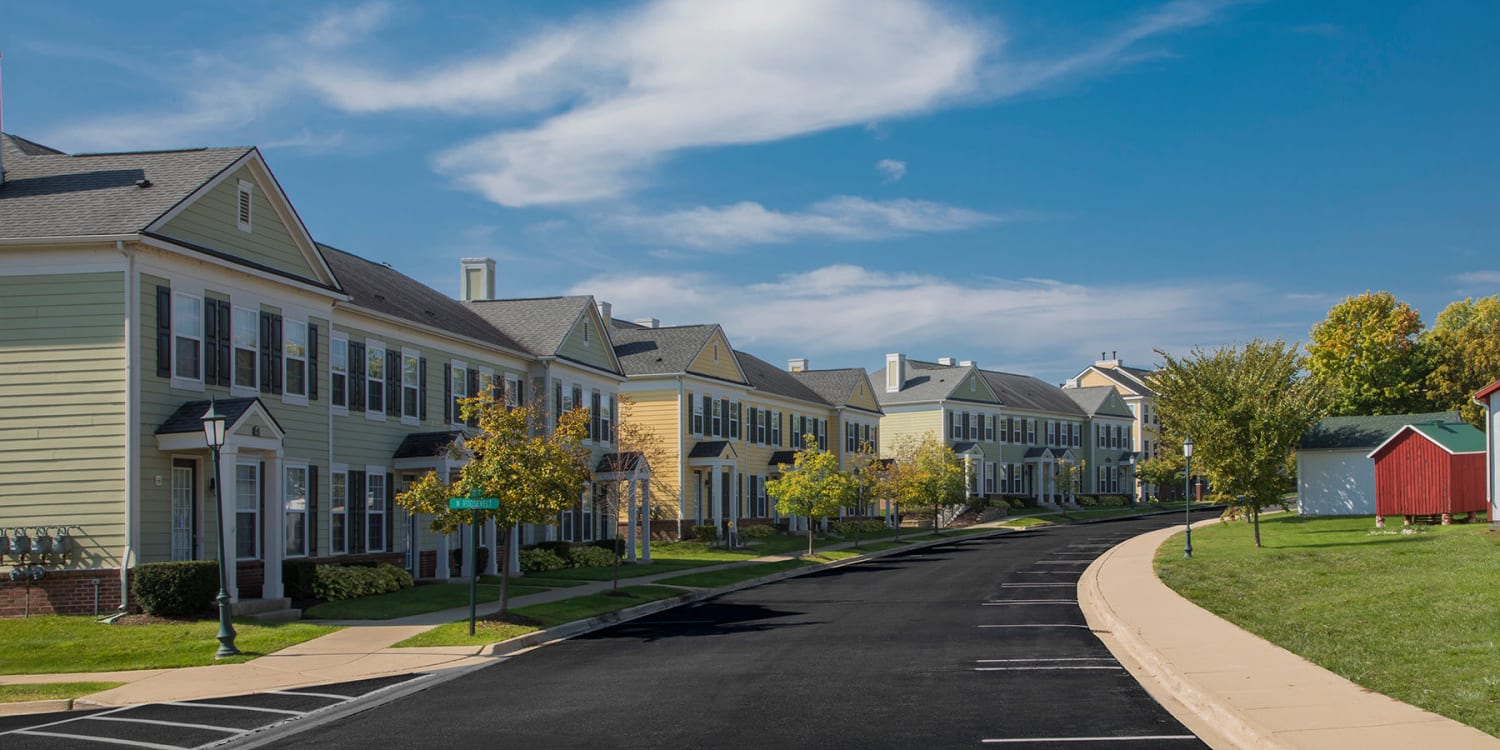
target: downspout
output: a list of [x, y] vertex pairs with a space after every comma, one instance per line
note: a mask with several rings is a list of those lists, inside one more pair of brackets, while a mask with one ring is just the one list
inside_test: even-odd
[[678, 540], [683, 540], [682, 528], [683, 522], [683, 505], [686, 499], [684, 490], [687, 470], [684, 432], [691, 426], [682, 424], [684, 407], [691, 409], [691, 404], [684, 404], [685, 389], [682, 374], [675, 377], [677, 384], [677, 417], [679, 424], [676, 434], [678, 444], [676, 454], [678, 465], [678, 484], [677, 488], [679, 496], [676, 508]]
[[140, 452], [139, 443], [134, 437], [138, 429], [139, 407], [139, 383], [137, 339], [133, 329], [138, 322], [139, 290], [135, 253], [126, 249], [124, 241], [115, 240], [115, 249], [127, 258], [123, 334], [125, 353], [124, 364], [127, 387], [125, 406], [125, 440], [126, 444], [124, 513], [126, 526], [125, 545], [120, 558], [120, 611], [128, 609], [129, 593], [129, 572], [135, 549], [138, 545], [139, 525], [139, 470]]

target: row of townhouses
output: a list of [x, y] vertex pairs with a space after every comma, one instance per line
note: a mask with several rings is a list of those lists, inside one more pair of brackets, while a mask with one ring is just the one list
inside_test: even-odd
[[[255, 147], [72, 155], [12, 135], [0, 135], [0, 479], [1, 563], [45, 574], [0, 582], [0, 615], [32, 611], [84, 612], [129, 604], [129, 570], [144, 562], [213, 558], [220, 537], [232, 557], [229, 595], [245, 610], [284, 600], [284, 561], [388, 561], [427, 579], [467, 574], [475, 561], [515, 567], [517, 547], [555, 539], [584, 542], [624, 535], [649, 558], [649, 539], [679, 537], [688, 526], [712, 525], [725, 535], [744, 524], [806, 522], [777, 516], [765, 485], [806, 441], [815, 441], [851, 469], [864, 445], [887, 451], [905, 436], [939, 434], [966, 460], [971, 494], [1063, 502], [1075, 494], [1132, 493], [1131, 462], [1151, 421], [1148, 389], [1136, 398], [1118, 383], [1093, 383], [1090, 368], [1066, 388], [945, 359], [932, 364], [890, 354], [884, 370], [812, 370], [804, 358], [779, 367], [735, 348], [719, 325], [662, 326], [658, 320], [616, 321], [608, 304], [587, 296], [495, 300], [495, 264], [483, 258], [462, 261], [459, 299], [450, 298], [390, 267], [315, 241]], [[535, 404], [551, 418], [579, 406], [590, 412], [591, 487], [553, 523], [517, 529], [504, 561], [493, 524], [479, 530], [489, 556], [468, 554], [468, 534], [440, 536], [396, 505], [395, 495], [430, 470], [449, 477], [461, 466], [463, 440], [474, 429], [458, 415], [458, 401], [490, 389], [511, 404]], [[217, 467], [203, 436], [202, 417], [211, 406], [230, 422]], [[656, 438], [651, 450], [621, 452], [621, 420], [642, 425]]]

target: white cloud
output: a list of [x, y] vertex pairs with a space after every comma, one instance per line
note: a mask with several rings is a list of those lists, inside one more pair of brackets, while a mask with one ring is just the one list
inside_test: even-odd
[[753, 353], [765, 346], [822, 356], [904, 351], [921, 356], [949, 355], [980, 360], [986, 366], [1025, 362], [1039, 373], [1063, 363], [1091, 362], [1102, 347], [1146, 356], [1156, 347], [1179, 353], [1199, 344], [1210, 345], [1266, 334], [1266, 324], [1242, 319], [1254, 300], [1264, 298], [1265, 289], [1230, 283], [1212, 283], [1209, 295], [1202, 280], [1160, 285], [1138, 284], [1095, 286], [1045, 279], [953, 279], [927, 274], [882, 272], [854, 265], [833, 265], [801, 273], [784, 274], [770, 281], [748, 283], [715, 274], [604, 274], [575, 283], [569, 293], [588, 293], [611, 302], [622, 317], [656, 317], [668, 324], [723, 322], [736, 345]]
[[907, 168], [906, 162], [890, 159], [882, 159], [876, 163], [876, 170], [882, 174], [884, 183], [893, 183], [902, 179], [905, 175]]
[[1468, 284], [1500, 284], [1500, 270], [1480, 270], [1459, 274], [1454, 278], [1461, 283]]
[[852, 196], [837, 196], [813, 205], [801, 212], [782, 212], [769, 209], [756, 202], [745, 202], [719, 207], [700, 207], [650, 216], [625, 215], [614, 218], [614, 223], [647, 239], [704, 249], [730, 249], [744, 245], [785, 243], [803, 239], [866, 240], [911, 234], [962, 230], [1003, 221], [1004, 217], [928, 201], [902, 199], [878, 201]]

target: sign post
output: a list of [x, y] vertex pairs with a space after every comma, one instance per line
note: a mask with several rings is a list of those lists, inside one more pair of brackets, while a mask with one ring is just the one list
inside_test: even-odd
[[483, 498], [480, 488], [473, 488], [468, 497], [449, 498], [449, 510], [471, 510], [472, 545], [467, 556], [467, 562], [471, 565], [470, 588], [470, 612], [468, 632], [471, 637], [475, 635], [477, 600], [477, 582], [479, 575], [478, 557], [477, 553], [479, 546], [479, 510], [496, 510], [499, 506], [498, 498]]

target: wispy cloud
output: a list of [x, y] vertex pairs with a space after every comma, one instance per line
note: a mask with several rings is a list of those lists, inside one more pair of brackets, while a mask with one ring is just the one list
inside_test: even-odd
[[882, 159], [875, 164], [876, 170], [882, 174], [884, 183], [893, 183], [902, 179], [905, 175], [907, 170], [907, 166], [905, 162], [892, 159]]
[[1457, 274], [1454, 279], [1461, 283], [1468, 284], [1500, 284], [1500, 270], [1479, 270]]
[[[612, 302], [623, 316], [656, 317], [670, 324], [725, 321], [736, 344], [754, 352], [757, 345], [821, 354], [880, 351], [936, 352], [983, 360], [987, 365], [1014, 361], [1020, 351], [1032, 362], [1091, 361], [1101, 347], [1146, 355], [1156, 348], [1182, 352], [1194, 346], [1266, 334], [1264, 325], [1242, 319], [1244, 309], [1267, 292], [1251, 285], [1214, 283], [1215, 294], [1203, 295], [1201, 282], [1096, 286], [1045, 279], [955, 279], [927, 274], [881, 272], [855, 265], [832, 265], [803, 273], [785, 274], [770, 282], [745, 284], [718, 274], [608, 274], [586, 279], [573, 286], [572, 293], [589, 293]], [[1301, 330], [1288, 330], [1284, 335], [1299, 336]]]
[[842, 240], [866, 240], [911, 234], [956, 231], [1004, 221], [1003, 217], [934, 202], [906, 199], [875, 201], [853, 196], [838, 196], [796, 212], [775, 211], [752, 201], [717, 207], [702, 207], [649, 216], [621, 215], [612, 220], [615, 224], [645, 239], [701, 249], [726, 250], [752, 244], [779, 244], [805, 239]]

